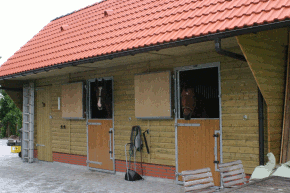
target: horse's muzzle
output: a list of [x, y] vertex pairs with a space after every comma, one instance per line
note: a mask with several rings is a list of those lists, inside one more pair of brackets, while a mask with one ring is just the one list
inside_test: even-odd
[[183, 107], [183, 115], [185, 119], [186, 120], [190, 120], [192, 115], [193, 110], [189, 107]]
[[190, 113], [186, 115], [184, 115], [184, 119], [186, 120], [190, 120], [191, 118], [191, 113]]

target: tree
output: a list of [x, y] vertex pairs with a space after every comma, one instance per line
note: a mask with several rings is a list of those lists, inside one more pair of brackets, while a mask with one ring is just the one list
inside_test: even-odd
[[8, 127], [9, 125], [10, 135], [19, 135], [18, 130], [17, 132], [17, 127], [20, 128], [22, 127], [22, 113], [17, 107], [13, 101], [9, 96], [4, 90], [0, 90], [0, 94], [1, 93], [3, 97], [0, 100], [0, 115], [1, 127], [0, 138], [2, 138], [8, 135]]

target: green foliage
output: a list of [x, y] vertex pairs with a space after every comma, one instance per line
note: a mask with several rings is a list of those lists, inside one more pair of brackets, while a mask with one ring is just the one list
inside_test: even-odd
[[2, 93], [2, 97], [0, 100], [0, 115], [1, 127], [0, 138], [2, 138], [6, 136], [7, 134], [8, 123], [9, 123], [10, 133], [12, 135], [19, 135], [19, 134], [16, 127], [18, 124], [18, 128], [21, 128], [22, 126], [22, 113], [17, 107], [13, 101], [9, 96], [4, 90], [0, 90], [1, 95]]

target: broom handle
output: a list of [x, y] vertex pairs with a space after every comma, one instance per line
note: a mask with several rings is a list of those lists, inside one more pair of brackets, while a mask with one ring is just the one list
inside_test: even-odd
[[147, 140], [145, 134], [146, 130], [144, 133], [143, 131], [143, 135], [146, 147], [147, 151], [148, 155], [149, 153], [149, 148], [147, 142]]

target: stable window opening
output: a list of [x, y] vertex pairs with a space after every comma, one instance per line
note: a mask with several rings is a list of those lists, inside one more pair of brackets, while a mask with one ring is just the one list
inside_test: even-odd
[[180, 85], [179, 94], [180, 103], [179, 106], [179, 118], [183, 118], [189, 120], [192, 118], [219, 118], [220, 114], [219, 109], [219, 78], [218, 67], [212, 67], [210, 68], [204, 68], [191, 70], [181, 71], [179, 73], [179, 81]]
[[89, 83], [90, 85], [90, 111], [89, 118], [92, 119], [112, 119], [113, 109], [113, 104], [112, 79], [107, 79], [102, 78], [98, 79], [94, 79], [96, 80]]

